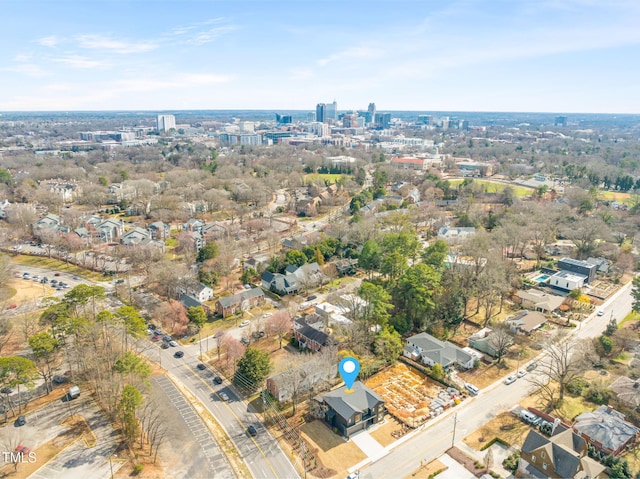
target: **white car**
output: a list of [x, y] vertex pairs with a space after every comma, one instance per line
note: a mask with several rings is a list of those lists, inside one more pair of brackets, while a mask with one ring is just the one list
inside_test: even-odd
[[229, 396], [224, 392], [222, 391], [218, 393], [220, 398], [224, 401], [228, 401], [229, 400]]
[[240, 327], [242, 328], [247, 326], [251, 323], [250, 322], [249, 320], [245, 320], [241, 322], [239, 326]]
[[517, 380], [517, 377], [513, 375], [509, 375], [504, 381], [504, 384], [508, 385], [511, 384]]
[[519, 370], [517, 373], [517, 378], [521, 378], [525, 376], [527, 373], [527, 371], [525, 370]]
[[603, 309], [599, 309], [601, 310], [598, 310], [597, 315], [598, 316], [604, 316], [605, 312]]

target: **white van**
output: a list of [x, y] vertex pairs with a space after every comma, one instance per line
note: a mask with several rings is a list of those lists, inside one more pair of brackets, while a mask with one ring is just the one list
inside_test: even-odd
[[77, 386], [73, 386], [69, 388], [69, 397], [72, 399], [74, 399], [80, 396], [80, 388]]
[[520, 417], [526, 422], [530, 424], [536, 425], [537, 423], [541, 422], [541, 418], [527, 410], [522, 410], [520, 413]]
[[469, 383], [467, 383], [466, 382], [465, 387], [470, 394], [471, 396], [475, 396], [479, 394], [479, 389], [475, 386]]

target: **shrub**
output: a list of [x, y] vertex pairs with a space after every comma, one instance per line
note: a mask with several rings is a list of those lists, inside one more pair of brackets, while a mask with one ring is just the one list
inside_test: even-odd
[[508, 456], [502, 463], [505, 468], [513, 473], [515, 473], [517, 469], [520, 457], [520, 456], [519, 452], [515, 452]]
[[133, 471], [133, 475], [138, 475], [142, 472], [144, 468], [144, 464], [140, 463], [137, 463], [134, 467]]

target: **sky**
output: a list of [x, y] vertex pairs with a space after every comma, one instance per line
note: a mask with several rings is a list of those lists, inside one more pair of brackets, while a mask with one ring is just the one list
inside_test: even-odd
[[147, 110], [152, 111], [238, 109], [314, 110], [317, 103], [337, 101], [339, 110], [365, 109], [375, 101], [378, 111], [393, 110], [436, 111], [512, 111], [574, 113], [640, 113], [640, 3], [636, 0], [267, 0], [3, 0], [0, 39], [0, 111]]

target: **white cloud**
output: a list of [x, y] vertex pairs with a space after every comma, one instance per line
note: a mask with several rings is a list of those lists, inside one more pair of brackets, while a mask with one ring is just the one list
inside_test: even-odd
[[61, 63], [69, 66], [74, 68], [83, 69], [107, 68], [111, 64], [97, 60], [93, 60], [82, 56], [76, 55], [68, 55], [68, 56], [57, 58], [53, 58], [52, 61], [56, 63]]
[[53, 35], [45, 37], [43, 37], [36, 40], [36, 44], [37, 43], [43, 46], [51, 48], [55, 48], [60, 42], [60, 40], [57, 36]]
[[222, 35], [235, 30], [235, 27], [231, 26], [223, 26], [211, 28], [207, 30], [198, 32], [194, 34], [189, 38], [185, 40], [185, 43], [197, 46], [200, 46], [214, 41]]
[[129, 42], [125, 41], [117, 40], [101, 35], [81, 35], [77, 37], [80, 47], [88, 49], [94, 49], [110, 51], [114, 53], [122, 54], [143, 53], [157, 49], [158, 45], [154, 42], [148, 41]]
[[30, 77], [36, 78], [40, 78], [49, 75], [49, 72], [45, 71], [38, 65], [34, 63], [23, 63], [3, 68], [2, 70], [16, 73], [20, 73]]

